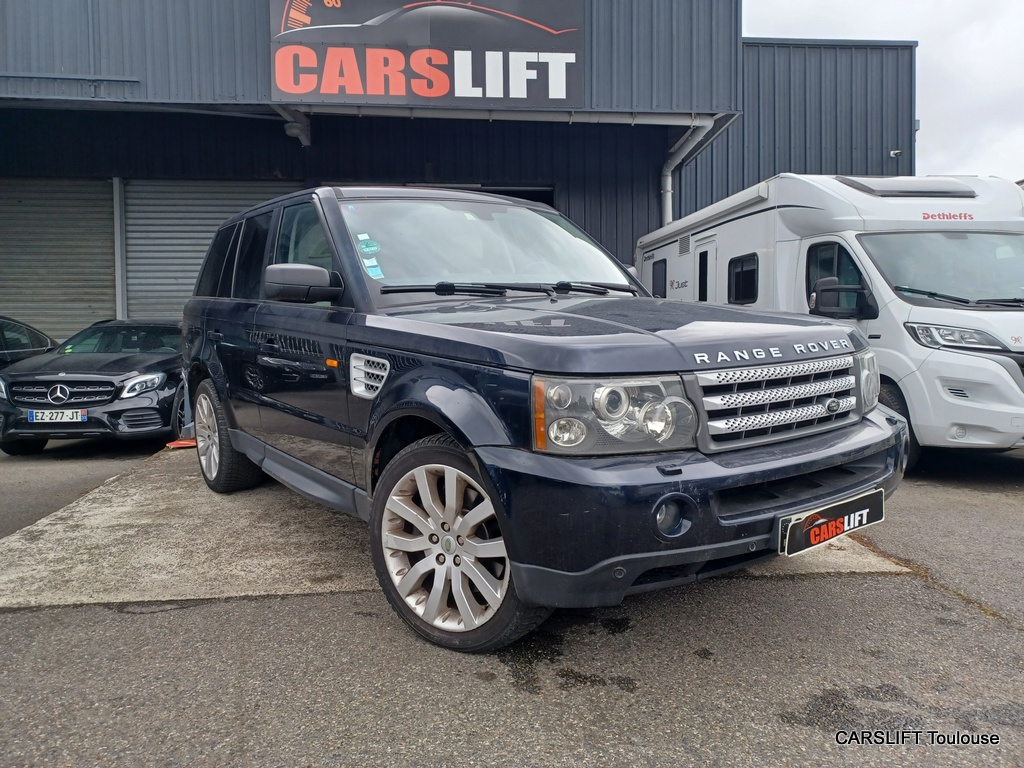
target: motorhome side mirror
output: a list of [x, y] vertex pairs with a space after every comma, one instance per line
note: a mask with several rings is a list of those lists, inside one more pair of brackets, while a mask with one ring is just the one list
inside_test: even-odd
[[[859, 285], [840, 285], [837, 277], [833, 276], [820, 279], [814, 283], [809, 300], [809, 314], [836, 319], [876, 319], [879, 315], [878, 303], [869, 288]], [[845, 293], [852, 293], [857, 295], [856, 307], [844, 307], [840, 305], [840, 296]]]
[[344, 289], [340, 276], [321, 267], [305, 264], [289, 264], [270, 264], [265, 271], [265, 294], [268, 299], [300, 303], [312, 303], [320, 301], [332, 301], [341, 297]]

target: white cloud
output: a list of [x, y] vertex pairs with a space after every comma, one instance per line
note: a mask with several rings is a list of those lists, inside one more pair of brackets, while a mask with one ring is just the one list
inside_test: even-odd
[[748, 37], [762, 37], [917, 41], [916, 68], [916, 115], [920, 122], [916, 151], [917, 173], [959, 173], [1003, 176], [1015, 180], [1024, 179], [1024, 2], [1018, 0], [801, 0], [743, 0], [743, 34]]

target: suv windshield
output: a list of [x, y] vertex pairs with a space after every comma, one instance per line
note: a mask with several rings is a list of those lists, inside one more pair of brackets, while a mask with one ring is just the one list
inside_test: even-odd
[[554, 212], [501, 203], [419, 199], [405, 200], [341, 201], [340, 206], [368, 284], [377, 286], [432, 285], [442, 281], [455, 283], [552, 284], [563, 282], [627, 284], [630, 278], [604, 250], [566, 219]]
[[176, 326], [149, 325], [128, 326], [117, 325], [90, 327], [75, 335], [57, 350], [58, 354], [98, 353], [105, 354], [146, 353], [172, 353], [178, 351], [180, 332]]
[[900, 286], [914, 289], [918, 292], [933, 292], [972, 300], [1024, 298], [1024, 234], [971, 232], [901, 232], [859, 235], [859, 241], [891, 286]]

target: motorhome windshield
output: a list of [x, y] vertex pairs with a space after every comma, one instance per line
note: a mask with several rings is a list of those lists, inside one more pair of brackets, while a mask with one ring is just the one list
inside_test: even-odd
[[891, 286], [914, 289], [914, 295], [930, 292], [976, 301], [1024, 298], [1024, 233], [947, 232], [907, 232], [866, 234], [858, 236], [860, 243]]

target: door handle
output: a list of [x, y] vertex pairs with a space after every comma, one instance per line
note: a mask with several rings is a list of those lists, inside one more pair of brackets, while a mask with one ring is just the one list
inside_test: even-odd
[[210, 341], [218, 342], [223, 340], [223, 334], [218, 331], [208, 331], [206, 335]]

